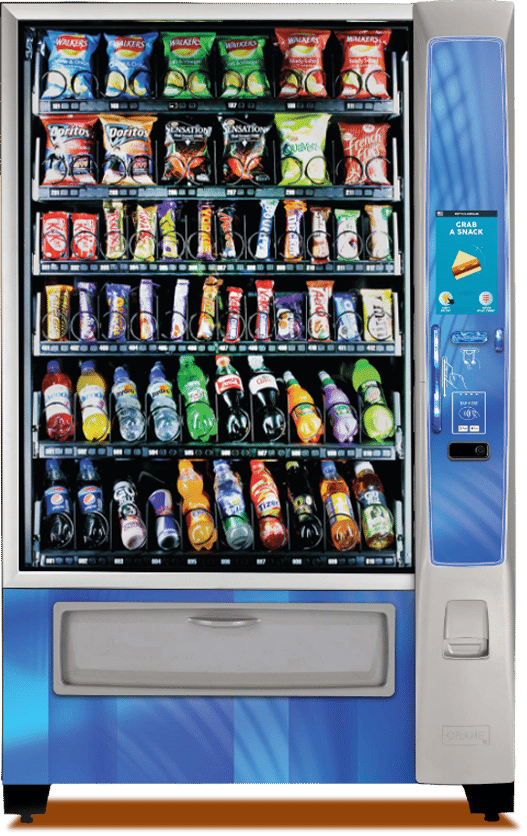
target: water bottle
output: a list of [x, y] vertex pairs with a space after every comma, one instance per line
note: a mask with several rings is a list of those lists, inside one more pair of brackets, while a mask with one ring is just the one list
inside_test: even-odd
[[74, 532], [70, 492], [67, 486], [67, 481], [61, 469], [59, 461], [55, 459], [48, 459], [45, 466], [46, 478], [46, 487], [43, 498], [44, 506], [43, 515], [49, 544], [55, 548], [64, 548], [72, 541]]
[[114, 384], [112, 390], [115, 400], [115, 407], [121, 435], [124, 441], [135, 442], [143, 436], [145, 431], [145, 419], [142, 413], [140, 403], [138, 399], [136, 386], [130, 378], [127, 369], [121, 366], [116, 368], [114, 374]]
[[100, 478], [91, 459], [83, 459], [80, 463], [77, 484], [77, 498], [83, 521], [83, 542], [87, 548], [99, 548], [107, 541], [109, 534], [109, 522], [104, 513], [104, 501]]
[[154, 424], [154, 430], [156, 437], [159, 441], [166, 442], [174, 441], [179, 435], [181, 427], [181, 421], [173, 398], [172, 385], [166, 378], [163, 364], [159, 361], [154, 364], [150, 372], [147, 394], [150, 398], [150, 410]]
[[227, 462], [223, 460], [216, 460], [213, 464], [215, 476], [214, 486], [215, 496], [228, 546], [236, 551], [250, 548], [253, 543], [253, 531], [246, 510], [241, 483], [238, 475], [233, 472]]

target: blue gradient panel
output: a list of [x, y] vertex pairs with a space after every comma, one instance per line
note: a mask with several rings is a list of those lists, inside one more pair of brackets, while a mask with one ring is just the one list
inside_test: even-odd
[[[428, 310], [428, 342], [430, 402], [429, 438], [431, 530], [431, 554], [433, 563], [445, 565], [496, 565], [503, 560], [505, 520], [509, 330], [507, 166], [506, 161], [506, 120], [503, 41], [493, 38], [439, 38], [429, 44], [427, 197], [428, 227], [427, 255], [430, 292]], [[455, 302], [450, 312], [438, 313], [442, 281], [437, 269], [442, 260], [436, 252], [437, 212], [497, 212], [492, 263], [496, 265], [496, 294], [491, 313], [455, 314]], [[489, 461], [449, 461], [448, 444], [454, 441], [481, 441], [490, 444]], [[494, 338], [475, 344], [466, 344], [455, 335], [482, 331], [501, 334], [497, 350]], [[437, 355], [432, 342], [439, 336], [440, 394], [437, 399]], [[470, 407], [471, 394], [477, 416], [463, 421], [459, 411]], [[471, 253], [470, 237], [459, 236], [459, 250]], [[486, 421], [480, 420], [483, 405]], [[472, 283], [480, 274], [468, 277]]]
[[[4, 590], [4, 722], [3, 783], [289, 783], [306, 782], [391, 783], [414, 782], [414, 592], [285, 592], [25, 590]], [[52, 689], [52, 608], [59, 601], [217, 602], [390, 603], [396, 607], [396, 693], [390, 698], [324, 698], [96, 697], [57, 696]]]

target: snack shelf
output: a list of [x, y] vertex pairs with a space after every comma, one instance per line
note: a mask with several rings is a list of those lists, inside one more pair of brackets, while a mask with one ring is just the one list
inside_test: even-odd
[[143, 342], [84, 343], [77, 341], [56, 342], [35, 340], [35, 356], [64, 355], [76, 356], [88, 354], [91, 356], [128, 355], [138, 354], [152, 356], [193, 353], [202, 354], [229, 354], [243, 356], [258, 354], [279, 356], [283, 354], [309, 355], [318, 354], [361, 357], [376, 355], [402, 356], [401, 338], [395, 342], [359, 342], [347, 343], [333, 342], [329, 343], [301, 342], [250, 342], [228, 343], [217, 341], [199, 343], [186, 341], [176, 342], [159, 341]]
[[77, 201], [87, 201], [117, 199], [163, 200], [171, 197], [208, 199], [213, 200], [235, 199], [260, 200], [266, 198], [274, 198], [283, 199], [293, 197], [339, 200], [362, 200], [391, 202], [400, 201], [400, 184], [397, 179], [395, 186], [354, 186], [338, 185], [315, 187], [298, 187], [269, 185], [263, 186], [186, 186], [182, 187], [165, 185], [126, 187], [120, 187], [96, 185], [82, 186], [36, 186], [34, 200], [42, 202], [69, 199], [73, 198]]
[[245, 112], [264, 114], [273, 114], [279, 112], [326, 112], [349, 115], [355, 113], [359, 116], [396, 116], [400, 115], [399, 97], [394, 100], [344, 100], [336, 99], [301, 100], [273, 99], [247, 100], [192, 100], [146, 99], [139, 101], [132, 101], [121, 99], [63, 100], [56, 101], [43, 99], [39, 99], [36, 116], [59, 113], [164, 113], [170, 115], [176, 112], [194, 114]]
[[233, 262], [205, 262], [197, 261], [159, 262], [107, 260], [93, 261], [72, 261], [64, 262], [48, 260], [35, 260], [34, 275], [70, 274], [114, 274], [118, 275], [143, 273], [166, 274], [184, 273], [195, 274], [209, 273], [218, 274], [267, 274], [294, 273], [369, 274], [377, 276], [401, 276], [400, 257], [395, 261], [378, 262], [368, 261], [333, 261], [322, 264], [312, 264], [308, 261], [300, 262], [285, 262], [237, 260]]

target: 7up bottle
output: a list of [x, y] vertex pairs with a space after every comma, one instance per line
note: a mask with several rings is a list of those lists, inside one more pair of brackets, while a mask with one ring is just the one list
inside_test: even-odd
[[217, 433], [217, 424], [216, 417], [210, 405], [207, 390], [207, 377], [195, 362], [193, 357], [187, 355], [180, 358], [180, 367], [177, 377], [178, 388], [185, 400], [187, 429], [193, 441], [207, 441]]

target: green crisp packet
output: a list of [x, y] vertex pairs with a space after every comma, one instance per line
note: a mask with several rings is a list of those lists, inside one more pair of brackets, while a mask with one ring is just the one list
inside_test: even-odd
[[281, 148], [281, 167], [282, 179], [278, 185], [283, 186], [326, 186], [331, 184], [328, 174], [324, 151], [328, 124], [331, 117], [329, 113], [305, 114], [276, 113], [275, 122], [280, 136]]
[[222, 79], [222, 98], [233, 98], [244, 99], [270, 96], [270, 86], [265, 72], [264, 55], [264, 47], [268, 36], [258, 36], [253, 38], [220, 36], [218, 40], [219, 51], [223, 74]]
[[209, 56], [216, 36], [215, 33], [179, 33], [161, 32], [164, 49], [164, 55], [168, 66], [163, 93], [163, 97], [184, 99], [201, 98], [211, 98], [211, 80], [208, 67]]

